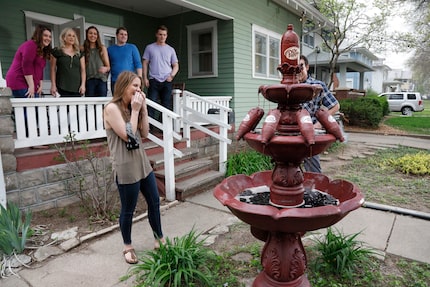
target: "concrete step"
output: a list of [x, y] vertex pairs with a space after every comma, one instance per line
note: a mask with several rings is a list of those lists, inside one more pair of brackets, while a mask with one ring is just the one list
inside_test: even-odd
[[[182, 163], [175, 164], [175, 174], [176, 182], [178, 182], [185, 178], [187, 178], [194, 175], [211, 169], [213, 164], [213, 160], [209, 158], [203, 158], [199, 159], [194, 159], [190, 161], [180, 162]], [[165, 174], [165, 169], [160, 169], [162, 170], [157, 170], [154, 172], [156, 176], [160, 178], [164, 178]]]
[[[199, 151], [198, 148], [184, 148], [179, 150], [183, 153], [183, 157], [176, 157], [175, 155], [175, 163], [184, 162], [184, 161], [188, 161], [197, 157]], [[148, 154], [148, 158], [150, 162], [154, 169], [155, 170], [161, 170], [164, 166], [164, 155], [162, 151], [161, 152], [153, 154]]]
[[176, 183], [176, 198], [179, 200], [183, 200], [186, 198], [195, 194], [212, 188], [219, 183], [224, 179], [224, 173], [218, 171], [211, 170], [204, 172], [197, 175]]

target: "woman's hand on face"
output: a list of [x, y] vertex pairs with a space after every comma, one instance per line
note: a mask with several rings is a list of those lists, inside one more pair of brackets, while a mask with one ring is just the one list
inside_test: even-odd
[[140, 111], [141, 108], [145, 100], [145, 95], [143, 92], [139, 91], [138, 91], [133, 95], [131, 103], [132, 110], [136, 111]]

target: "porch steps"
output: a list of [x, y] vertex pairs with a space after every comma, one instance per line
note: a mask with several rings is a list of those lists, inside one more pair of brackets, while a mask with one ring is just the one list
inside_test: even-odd
[[[184, 156], [175, 158], [175, 195], [178, 200], [184, 200], [185, 198], [197, 193], [213, 187], [220, 182], [224, 178], [224, 174], [213, 169], [214, 163], [210, 157], [205, 157], [199, 158], [199, 152], [197, 148], [186, 148], [181, 150]], [[165, 197], [165, 190], [164, 186], [165, 178], [164, 162], [162, 154], [155, 154], [148, 157], [154, 169], [154, 173], [157, 179], [158, 188], [161, 195]]]

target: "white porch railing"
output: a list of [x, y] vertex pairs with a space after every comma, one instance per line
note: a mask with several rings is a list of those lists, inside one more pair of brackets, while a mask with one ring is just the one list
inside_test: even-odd
[[[228, 122], [228, 114], [233, 111], [229, 107], [229, 103], [232, 97], [202, 97], [189, 91], [173, 90], [174, 100], [174, 106], [177, 113], [181, 116], [182, 120], [176, 123], [181, 125], [175, 126], [175, 130], [180, 130], [181, 126], [183, 129], [183, 136], [187, 141], [187, 146], [190, 147], [191, 127], [199, 130], [219, 140], [219, 171], [224, 172], [226, 171], [227, 152], [227, 144], [231, 144], [231, 141], [228, 137], [228, 130], [232, 129]], [[216, 133], [204, 126], [209, 124], [210, 125], [217, 125], [219, 128], [219, 134]], [[219, 110], [219, 114], [208, 114], [208, 109], [214, 109]]]
[[[15, 119], [16, 131], [15, 148], [20, 148], [64, 142], [65, 137], [73, 133], [76, 140], [85, 140], [106, 137], [102, 116], [103, 107], [112, 98], [97, 98], [84, 97], [80, 98], [49, 98], [25, 99], [11, 98]], [[150, 117], [150, 123], [163, 131], [163, 137], [159, 138], [149, 133], [148, 139], [163, 147], [164, 154], [166, 199], [170, 201], [175, 200], [174, 158], [182, 156], [182, 152], [174, 147], [174, 139], [180, 140], [184, 137], [187, 141], [187, 146], [190, 147], [191, 141], [191, 126], [219, 140], [219, 151], [220, 155], [219, 170], [225, 173], [225, 165], [227, 158], [227, 144], [232, 143], [227, 134], [231, 127], [228, 123], [229, 103], [231, 97], [201, 97], [187, 91], [173, 90], [174, 108], [173, 112], [147, 98], [147, 104], [161, 112], [162, 116], [162, 123]], [[219, 125], [219, 133], [214, 132], [203, 125], [210, 124]], [[218, 115], [208, 115], [206, 111], [211, 107], [220, 110]], [[3, 198], [0, 190], [0, 204]], [[179, 132], [183, 126], [183, 136]]]

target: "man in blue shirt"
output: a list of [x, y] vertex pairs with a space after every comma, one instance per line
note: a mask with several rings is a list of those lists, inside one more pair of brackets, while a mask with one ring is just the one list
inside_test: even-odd
[[[317, 121], [315, 114], [320, 108], [327, 109], [329, 114], [334, 115], [338, 110], [339, 112], [340, 105], [338, 101], [328, 89], [325, 83], [319, 80], [314, 79], [308, 75], [309, 65], [308, 59], [302, 55], [300, 57], [300, 63], [302, 70], [298, 77], [300, 82], [310, 84], [318, 84], [322, 86], [323, 90], [312, 100], [303, 104], [303, 108], [305, 108], [309, 113], [312, 119], [314, 125], [314, 129], [322, 129], [322, 125]], [[309, 172], [314, 172], [321, 173], [322, 171], [321, 169], [319, 155], [314, 156], [309, 158], [305, 158], [304, 163], [305, 170]]]
[[128, 33], [126, 27], [119, 27], [116, 31], [117, 42], [115, 45], [108, 47], [108, 53], [111, 69], [111, 91], [113, 96], [114, 90], [114, 86], [117, 78], [121, 72], [126, 71], [130, 71], [135, 72], [142, 79], [142, 64], [140, 58], [140, 54], [137, 48], [134, 44], [127, 43], [128, 37]]

